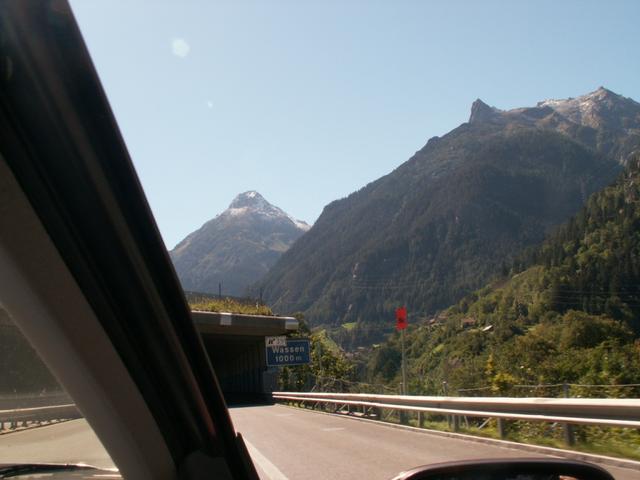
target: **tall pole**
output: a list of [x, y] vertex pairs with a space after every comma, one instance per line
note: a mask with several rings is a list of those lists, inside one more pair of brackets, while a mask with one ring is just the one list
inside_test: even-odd
[[319, 386], [320, 391], [324, 391], [322, 389], [323, 372], [322, 357], [322, 343], [321, 339], [319, 339], [318, 343], [318, 347], [319, 369], [319, 383], [318, 380], [318, 376], [316, 379], [316, 383], [320, 385]]
[[404, 329], [402, 329], [401, 332], [401, 338], [402, 360], [402, 366], [401, 364], [402, 372], [402, 381], [403, 389], [402, 387], [403, 393], [402, 391], [403, 395], [407, 395], [406, 371], [406, 361], [405, 350], [404, 333]]

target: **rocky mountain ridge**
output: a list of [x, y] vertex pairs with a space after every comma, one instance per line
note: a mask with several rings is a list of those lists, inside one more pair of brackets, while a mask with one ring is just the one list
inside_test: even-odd
[[640, 141], [640, 103], [617, 94], [601, 86], [595, 91], [575, 98], [561, 99], [549, 99], [538, 102], [536, 106], [502, 110], [489, 106], [479, 99], [473, 102], [469, 123], [479, 123], [484, 122], [504, 125], [534, 127], [558, 131], [587, 146], [607, 155], [612, 155], [618, 163], [625, 164], [638, 150], [637, 146]]

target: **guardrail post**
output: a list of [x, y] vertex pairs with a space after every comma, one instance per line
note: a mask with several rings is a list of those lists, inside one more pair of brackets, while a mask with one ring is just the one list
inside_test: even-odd
[[423, 412], [419, 411], [418, 410], [417, 419], [417, 424], [418, 428], [422, 428], [423, 426]]
[[452, 418], [452, 429], [454, 432], [458, 432], [459, 430], [460, 423], [459, 419], [460, 420], [458, 415], [453, 415]]
[[[563, 424], [563, 428], [564, 440], [565, 444], [569, 446], [574, 446], [575, 442], [573, 427], [571, 424]], [[565, 382], [563, 385], [563, 394], [565, 398], [569, 398], [569, 385]]]
[[575, 443], [575, 439], [573, 426], [570, 424], [563, 424], [564, 441], [567, 446], [573, 446]]
[[504, 419], [502, 418], [497, 418], [497, 430], [499, 435], [501, 439], [505, 439], [506, 437], [506, 423]]
[[399, 413], [399, 418], [400, 424], [404, 424], [403, 425], [408, 423], [408, 415], [406, 411], [402, 410], [400, 410]]

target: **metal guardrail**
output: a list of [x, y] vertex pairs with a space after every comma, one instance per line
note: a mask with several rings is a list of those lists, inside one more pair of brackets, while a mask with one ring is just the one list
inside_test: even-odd
[[56, 420], [63, 420], [81, 418], [81, 415], [75, 404], [66, 404], [62, 405], [36, 407], [4, 410], [0, 410], [0, 430], [4, 430], [5, 424], [9, 424], [12, 428], [16, 428], [21, 422], [24, 426], [28, 422], [36, 422], [34, 423], [48, 422]]
[[44, 393], [4, 393], [0, 394], [0, 410], [17, 409], [37, 407], [64, 405], [74, 403], [72, 399], [64, 392], [46, 392]]
[[517, 398], [503, 397], [446, 397], [328, 393], [320, 392], [273, 392], [272, 399], [299, 402], [313, 402], [317, 404], [331, 404], [345, 407], [361, 407], [365, 414], [373, 409], [379, 419], [381, 409], [442, 415], [450, 417], [455, 431], [458, 427], [460, 417], [498, 418], [498, 429], [501, 436], [505, 436], [504, 420], [518, 420], [561, 423], [565, 425], [565, 439], [568, 444], [574, 443], [571, 425], [578, 424], [630, 428], [640, 428], [640, 399]]

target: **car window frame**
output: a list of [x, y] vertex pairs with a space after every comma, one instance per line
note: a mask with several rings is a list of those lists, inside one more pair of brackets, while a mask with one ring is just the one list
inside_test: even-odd
[[4, 160], [55, 249], [118, 355], [153, 416], [178, 470], [194, 454], [224, 459], [235, 478], [254, 478], [255, 471], [233, 426], [214, 372], [191, 319], [188, 307], [107, 99], [68, 3], [52, 0], [41, 2], [12, 2], [5, 5], [1, 21], [2, 87], [0, 91], [0, 143]]

